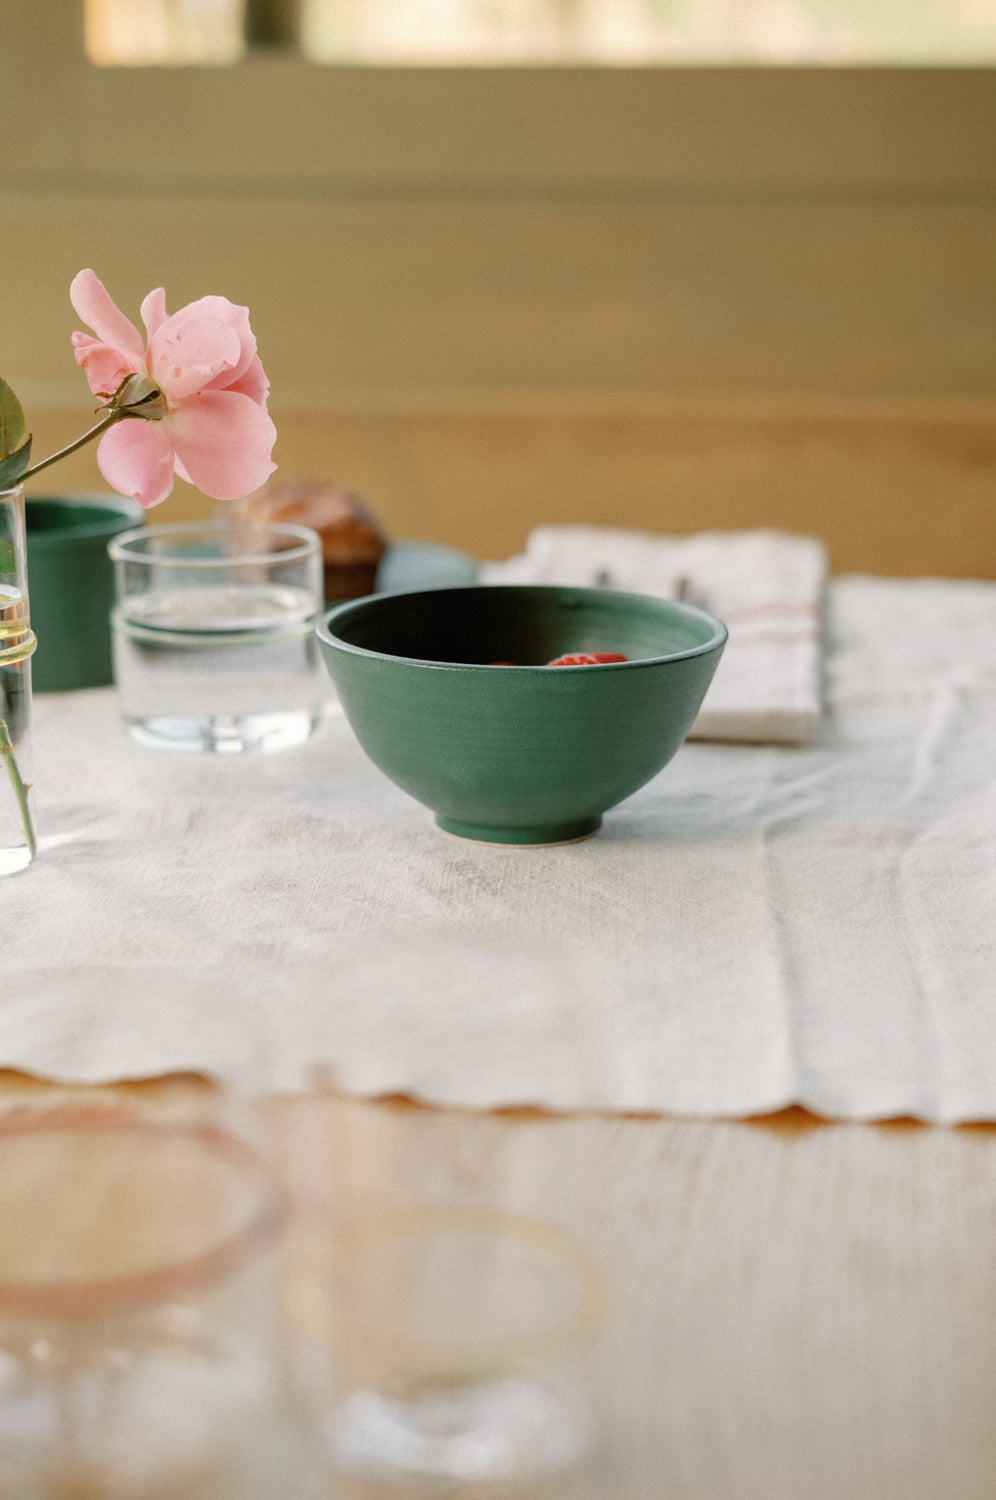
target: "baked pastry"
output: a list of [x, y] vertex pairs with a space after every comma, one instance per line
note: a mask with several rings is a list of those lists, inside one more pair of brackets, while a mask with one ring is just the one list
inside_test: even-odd
[[319, 481], [290, 479], [269, 482], [260, 489], [226, 507], [226, 516], [233, 521], [264, 525], [288, 523], [310, 527], [321, 536], [325, 571], [325, 598], [331, 602], [359, 597], [375, 590], [377, 570], [387, 546], [387, 539], [373, 513], [359, 498], [339, 486]]

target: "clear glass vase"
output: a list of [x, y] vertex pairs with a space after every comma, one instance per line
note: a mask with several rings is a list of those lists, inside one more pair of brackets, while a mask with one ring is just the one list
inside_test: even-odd
[[23, 870], [35, 856], [35, 841], [30, 801], [31, 769], [31, 656], [37, 644], [30, 623], [26, 564], [24, 487], [0, 491], [0, 877]]

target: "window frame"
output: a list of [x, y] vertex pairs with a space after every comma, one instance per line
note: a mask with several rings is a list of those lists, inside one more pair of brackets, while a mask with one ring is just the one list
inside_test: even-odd
[[0, 31], [0, 92], [7, 106], [0, 187], [57, 191], [210, 193], [224, 197], [333, 194], [627, 198], [903, 194], [990, 195], [996, 188], [996, 68], [601, 67], [330, 67], [309, 63], [279, 50], [255, 53], [229, 68], [98, 68], [85, 59], [81, 6], [68, 25], [65, 0], [6, 0]]

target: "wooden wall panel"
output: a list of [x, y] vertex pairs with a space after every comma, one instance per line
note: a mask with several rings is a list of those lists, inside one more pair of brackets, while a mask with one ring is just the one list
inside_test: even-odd
[[[211, 290], [249, 304], [270, 379], [283, 473], [335, 478], [368, 494], [395, 535], [425, 535], [497, 556], [519, 547], [531, 525], [550, 520], [601, 520], [687, 532], [705, 526], [781, 525], [825, 536], [838, 569], [996, 574], [996, 70], [600, 69], [335, 70], [267, 56], [230, 71], [92, 69], [83, 61], [78, 7], [63, 0], [7, 0], [0, 21], [0, 255], [6, 292], [0, 322], [0, 371], [24, 397], [40, 454], [77, 435], [92, 406], [69, 350], [71, 276], [90, 264], [133, 316], [148, 289], [163, 283], [172, 308]], [[52, 472], [63, 487], [100, 485], [90, 452]], [[178, 486], [169, 514], [203, 514], [209, 503]]]
[[[277, 400], [272, 404], [279, 434], [276, 452], [282, 474], [335, 478], [369, 497], [394, 537], [420, 537], [461, 546], [482, 557], [501, 557], [519, 549], [532, 525], [551, 521], [607, 523], [683, 533], [711, 527], [777, 526], [822, 536], [835, 571], [996, 577], [996, 408], [964, 414], [745, 413], [741, 410], [651, 414], [442, 412], [294, 413]], [[179, 519], [209, 515], [213, 504], [180, 482], [157, 519]], [[101, 487], [90, 449], [53, 471], [62, 486]], [[46, 413], [44, 452], [73, 438], [80, 426], [78, 410]]]
[[736, 395], [788, 399], [996, 395], [996, 203], [751, 203], [676, 204], [480, 202], [251, 201], [0, 193], [0, 244], [9, 296], [3, 316], [5, 367], [47, 404], [71, 389], [66, 340], [76, 321], [68, 302], [68, 283], [81, 265], [93, 266], [136, 320], [142, 295], [164, 283], [171, 308], [211, 290], [249, 304], [269, 374], [288, 408], [333, 410], [344, 402], [483, 405], [510, 400], [531, 409], [537, 394], [601, 405]]

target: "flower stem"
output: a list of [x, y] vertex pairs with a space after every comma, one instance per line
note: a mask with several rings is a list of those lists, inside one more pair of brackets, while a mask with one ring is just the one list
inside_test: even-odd
[[56, 462], [76, 451], [108, 429], [108, 428], [129, 414], [125, 410], [115, 409], [88, 432], [67, 446], [25, 471], [18, 482], [24, 482]]
[[8, 730], [6, 722], [0, 717], [0, 756], [3, 760], [20, 810], [22, 827], [26, 844], [32, 858], [36, 855], [37, 849], [33, 823], [28, 803], [28, 788], [22, 779]]

